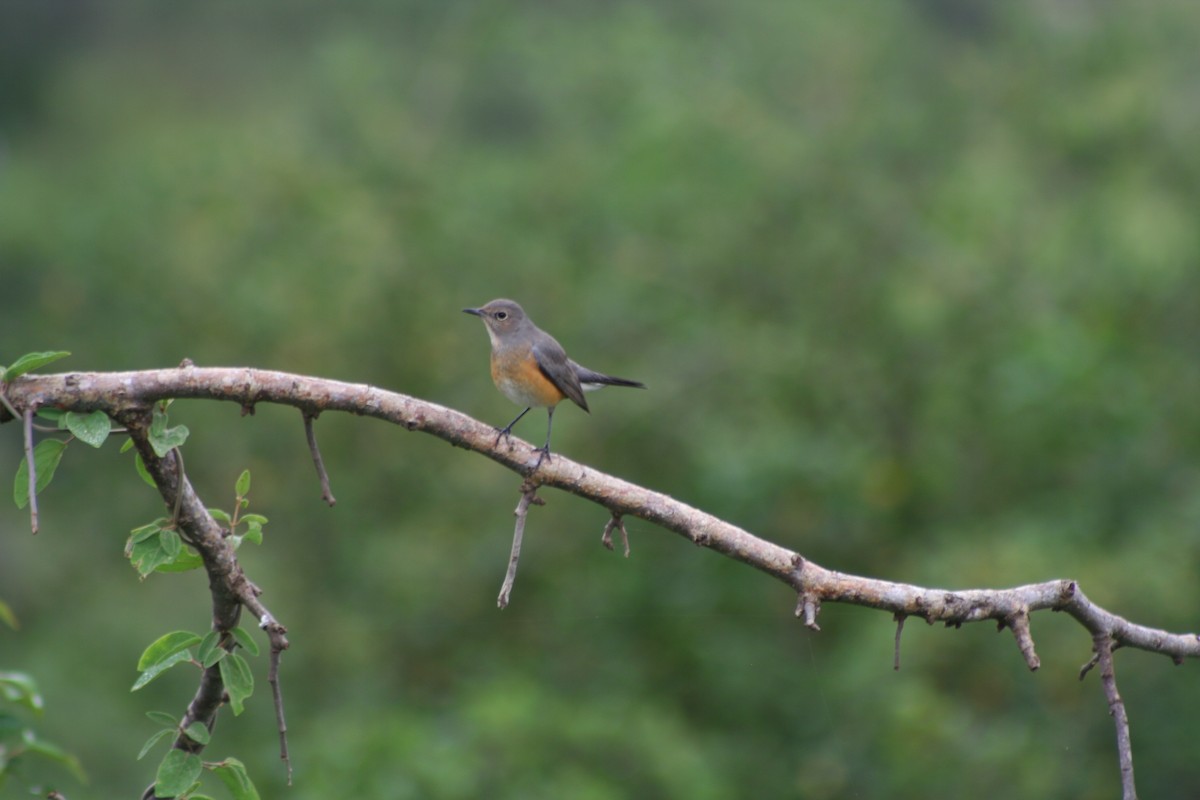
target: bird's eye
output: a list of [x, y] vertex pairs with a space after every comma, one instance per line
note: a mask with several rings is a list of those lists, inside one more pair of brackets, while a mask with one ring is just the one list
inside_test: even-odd
[[498, 320], [504, 320], [508, 318], [508, 313], [504, 311], [496, 312], [495, 317]]

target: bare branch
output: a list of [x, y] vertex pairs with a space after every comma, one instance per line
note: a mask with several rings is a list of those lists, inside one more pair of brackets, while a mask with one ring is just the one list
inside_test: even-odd
[[1136, 800], [1137, 796], [1135, 785], [1130, 731], [1124, 703], [1117, 688], [1112, 653], [1114, 646], [1111, 636], [1105, 633], [1098, 633], [1093, 638], [1095, 655], [1100, 667], [1100, 678], [1108, 702], [1110, 714], [1113, 718], [1116, 731], [1123, 800]]
[[[169, 507], [183, 491], [179, 520], [204, 560], [213, 589], [214, 628], [230, 630], [243, 603], [250, 607], [248, 582], [183, 475], [156, 457], [145, 440], [146, 411], [154, 401], [172, 398], [203, 398], [233, 402], [246, 411], [262, 401], [294, 406], [309, 416], [331, 409], [388, 420], [409, 430], [429, 433], [457, 446], [478, 452], [523, 476], [536, 473], [536, 485], [526, 479], [518, 506], [512, 556], [498, 605], [505, 607], [514, 581], [525, 518], [538, 486], [558, 488], [602, 505], [613, 516], [605, 530], [609, 537], [622, 516], [635, 516], [674, 532], [695, 543], [753, 567], [790, 586], [797, 594], [796, 614], [811, 630], [819, 630], [817, 619], [822, 602], [847, 603], [891, 612], [897, 619], [897, 644], [903, 619], [911, 615], [953, 627], [988, 620], [1010, 629], [1030, 670], [1039, 666], [1030, 631], [1029, 615], [1046, 609], [1064, 612], [1106, 643], [1080, 674], [1101, 663], [1113, 717], [1118, 719], [1118, 738], [1127, 797], [1132, 797], [1132, 764], [1128, 743], [1128, 723], [1111, 673], [1112, 651], [1122, 646], [1164, 654], [1177, 662], [1200, 656], [1200, 640], [1195, 633], [1175, 633], [1135, 624], [1092, 603], [1075, 581], [1063, 579], [1002, 589], [950, 590], [918, 586], [837, 572], [673, 498], [599, 472], [562, 456], [541, 463], [532, 461], [533, 447], [502, 447], [493, 427], [448, 408], [370, 386], [246, 368], [191, 368], [122, 373], [84, 373], [18, 376], [6, 389], [13, 408], [23, 408], [27, 424], [33, 408], [44, 405], [80, 412], [102, 410], [126, 424]], [[210, 721], [221, 698], [206, 694], [207, 671], [188, 715]], [[284, 731], [281, 701], [277, 705], [281, 735]]]
[[507, 607], [515, 580], [522, 543], [523, 535], [530, 504], [544, 505], [544, 500], [536, 496], [538, 485], [527, 478], [521, 485], [522, 496], [514, 512], [516, 518], [513, 541], [507, 571], [497, 601], [498, 606], [501, 610]]
[[1005, 623], [1012, 631], [1021, 652], [1029, 669], [1035, 672], [1040, 666], [1040, 659], [1036, 654], [1030, 628], [1028, 611], [1022, 608], [1006, 619]]
[[[1072, 580], [1057, 580], [1005, 589], [949, 590], [916, 586], [837, 572], [668, 496], [597, 471], [561, 455], [537, 468], [537, 482], [600, 503], [612, 513], [641, 518], [768, 574], [811, 598], [811, 614], [800, 611], [806, 622], [814, 624], [819, 602], [848, 603], [953, 624], [983, 621], [1006, 622], [1018, 611], [1063, 610], [1091, 631], [1110, 630], [1116, 643], [1181, 659], [1200, 657], [1200, 641], [1194, 633], [1177, 634], [1134, 624], [1093, 604]], [[16, 407], [49, 406], [81, 412], [102, 409], [114, 416], [168, 398], [203, 398], [232, 402], [244, 408], [268, 401], [316, 413], [335, 410], [387, 420], [410, 430], [428, 433], [457, 446], [479, 452], [523, 476], [533, 468], [532, 448], [499, 446], [492, 426], [446, 407], [375, 387], [258, 369], [190, 367], [122, 373], [77, 373], [19, 376], [8, 385], [7, 395]]]
[[618, 529], [621, 535], [624, 551], [624, 557], [628, 558], [631, 552], [628, 534], [622, 516], [614, 512], [606, 524], [602, 534], [602, 545], [609, 550], [613, 550], [612, 533], [614, 528]]
[[313, 425], [316, 414], [308, 411], [302, 411], [307, 442], [320, 482], [322, 493], [322, 499], [331, 507], [337, 503], [332, 493], [329, 480], [316, 440]]
[[808, 592], [804, 592], [799, 595], [797, 605], [795, 611], [795, 616], [803, 618], [805, 626], [814, 631], [821, 631], [820, 627], [815, 620], [820, 609], [820, 600], [813, 594]]
[[261, 593], [256, 586], [247, 580], [238, 587], [238, 596], [243, 606], [255, 615], [259, 627], [267, 633], [270, 646], [268, 681], [271, 687], [278, 731], [280, 738], [280, 758], [286, 765], [289, 787], [292, 779], [292, 767], [288, 751], [287, 730], [279, 671], [282, 652], [291, 646], [286, 636], [287, 629], [279, 623], [260, 600]]

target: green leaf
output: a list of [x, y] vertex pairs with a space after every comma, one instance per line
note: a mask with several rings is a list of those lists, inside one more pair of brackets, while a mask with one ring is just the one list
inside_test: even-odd
[[31, 353], [24, 355], [19, 358], [3, 372], [2, 380], [8, 382], [21, 375], [41, 367], [70, 355], [68, 351], [47, 351], [45, 352]]
[[184, 732], [191, 739], [202, 745], [208, 745], [211, 739], [211, 733], [203, 723], [197, 721], [190, 724]]
[[179, 723], [173, 716], [166, 712], [156, 711], [150, 711], [145, 714], [151, 720], [174, 730], [178, 730]]
[[242, 535], [241, 539], [245, 540], [257, 545], [261, 545], [263, 540], [262, 528], [260, 524], [250, 523], [245, 534]]
[[237, 497], [241, 498], [246, 496], [250, 490], [251, 478], [250, 470], [245, 469], [239, 476], [235, 484], [235, 490]]
[[203, 560], [196, 552], [189, 547], [185, 547], [181, 551], [171, 562], [161, 564], [155, 568], [157, 572], [164, 573], [172, 573], [183, 572], [197, 569], [203, 566]]
[[230, 757], [212, 767], [212, 770], [226, 786], [234, 800], [260, 800], [260, 796], [249, 777], [243, 764], [240, 760]]
[[[66, 446], [66, 441], [55, 439], [44, 439], [34, 449], [34, 464], [37, 475], [36, 492], [40, 493], [51, 481], [58, 466]], [[24, 508], [29, 500], [29, 476], [27, 459], [22, 458], [18, 467], [14, 485], [14, 500], [19, 508]]]
[[217, 631], [209, 631], [204, 637], [197, 649], [196, 657], [201, 663], [203, 667], [208, 668], [223, 658], [227, 652], [222, 648], [218, 646], [220, 637]]
[[40, 714], [43, 708], [44, 703], [33, 678], [27, 674], [18, 672], [0, 672], [0, 696], [7, 700], [18, 704]]
[[249, 632], [240, 626], [234, 629], [233, 634], [236, 640], [250, 655], [255, 656], [259, 655], [259, 647]]
[[268, 523], [268, 518], [260, 514], [246, 514], [241, 517], [240, 521], [261, 526]]
[[129, 559], [139, 573], [140, 577], [145, 578], [159, 566], [173, 560], [164, 547], [162, 538], [164, 534], [173, 532], [164, 530], [156, 537], [150, 537], [140, 542], [133, 544], [129, 549]]
[[4, 601], [0, 601], [0, 621], [2, 621], [14, 630], [19, 629], [19, 623], [14, 613], [8, 605]]
[[141, 760], [162, 738], [169, 735], [178, 733], [178, 728], [169, 728], [160, 730], [154, 734], [145, 742], [138, 755], [136, 760]]
[[162, 529], [162, 523], [168, 520], [161, 518], [151, 523], [139, 527], [132, 530], [128, 541], [130, 545], [136, 544], [160, 533]]
[[64, 418], [67, 429], [78, 438], [88, 444], [97, 448], [101, 446], [107, 438], [111, 430], [111, 420], [105, 412], [97, 410], [86, 416], [73, 412], [67, 412]]
[[232, 521], [229, 515], [221, 509], [217, 508], [211, 508], [207, 510], [216, 521], [223, 523], [228, 526]]
[[185, 649], [170, 656], [143, 671], [131, 688], [131, 692], [139, 690], [152, 681], [165, 671], [180, 663], [192, 661], [192, 655], [190, 651]]
[[63, 418], [67, 412], [62, 409], [50, 407], [38, 408], [35, 416], [53, 422], [61, 429], [63, 428]]
[[153, 488], [158, 488], [153, 478], [149, 473], [145, 465], [140, 453], [135, 453], [135, 468], [144, 481]]
[[203, 763], [199, 756], [179, 749], [171, 749], [160, 764], [156, 777], [155, 796], [162, 798], [173, 798], [183, 793], [194, 784], [201, 774]]
[[[143, 671], [165, 660], [169, 657], [202, 641], [201, 637], [194, 632], [180, 630], [168, 633], [158, 638], [145, 649], [138, 662], [137, 669]], [[176, 724], [174, 720], [170, 724]]]
[[179, 555], [182, 549], [182, 541], [177, 531], [169, 529], [163, 529], [160, 534], [160, 545], [168, 557], [172, 560], [176, 559]]
[[119, 453], [124, 453], [133, 447], [134, 443], [133, 438], [127, 438], [120, 448]]
[[235, 716], [240, 715], [244, 709], [244, 700], [252, 694], [253, 688], [253, 676], [245, 659], [235, 653], [229, 653], [219, 664], [221, 677], [230, 698], [230, 706]]
[[166, 456], [171, 450], [184, 444], [189, 434], [187, 427], [182, 425], [171, 428], [167, 428], [167, 415], [159, 407], [155, 407], [150, 428], [148, 432], [148, 439], [155, 452], [160, 458]]

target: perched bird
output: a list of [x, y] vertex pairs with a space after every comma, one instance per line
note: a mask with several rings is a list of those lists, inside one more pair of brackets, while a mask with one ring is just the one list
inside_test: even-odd
[[570, 359], [562, 347], [552, 336], [538, 328], [529, 318], [518, 303], [505, 299], [496, 299], [479, 308], [465, 308], [463, 312], [481, 317], [486, 327], [491, 341], [491, 375], [496, 386], [506, 397], [525, 409], [504, 428], [498, 430], [497, 442], [511, 434], [512, 427], [533, 407], [545, 407], [548, 411], [547, 437], [543, 447], [534, 449], [540, 454], [536, 467], [550, 458], [550, 441], [554, 409], [563, 399], [569, 399], [585, 411], [590, 413], [584, 393], [608, 385], [645, 388], [642, 383], [599, 373], [582, 366]]

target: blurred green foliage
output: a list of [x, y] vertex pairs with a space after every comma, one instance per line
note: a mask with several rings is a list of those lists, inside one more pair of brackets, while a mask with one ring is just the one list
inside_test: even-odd
[[[583, 364], [646, 381], [651, 391], [597, 396], [591, 417], [564, 410], [554, 440], [559, 452], [697, 505], [834, 568], [955, 589], [1075, 577], [1095, 600], [1144, 624], [1194, 630], [1200, 575], [1200, 235], [1193, 208], [1200, 193], [1200, 9], [1182, 0], [1125, 5], [1052, 2], [861, 2], [261, 3], [9, 2], [1, 27], [0, 191], [0, 363], [29, 351], [70, 349], [62, 369], [113, 370], [196, 364], [255, 366], [371, 383], [448, 405], [501, 425], [515, 412], [488, 381], [486, 335], [460, 308], [513, 296]], [[930, 797], [1114, 797], [1118, 784], [1113, 731], [1096, 678], [1075, 680], [1091, 642], [1066, 619], [1033, 619], [1043, 670], [1029, 675], [1010, 639], [979, 626], [951, 632], [908, 625], [901, 673], [891, 672], [892, 620], [875, 612], [827, 606], [818, 636], [796, 624], [786, 588], [632, 519], [630, 561], [600, 549], [601, 510], [557, 493], [532, 514], [512, 606], [496, 611], [519, 481], [482, 459], [368, 420], [324, 416], [316, 426], [339, 505], [323, 508], [296, 412], [179, 401], [171, 417], [188, 425], [187, 468], [209, 506], [228, 506], [237, 474], [253, 470], [256, 507], [273, 520], [264, 545], [241, 556], [294, 643], [282, 662], [296, 779], [290, 798]], [[0, 510], [0, 591], [25, 623], [20, 634], [1, 630], [0, 667], [34, 674], [50, 703], [38, 730], [81, 757], [96, 796], [127, 796], [149, 782], [152, 767], [133, 758], [152, 730], [145, 709], [183, 710], [195, 680], [177, 669], [131, 697], [138, 652], [163, 631], [204, 629], [208, 607], [202, 575], [154, 575], [141, 584], [121, 553], [128, 531], [162, 514], [159, 502], [114, 446], [71, 449], [41, 501], [43, 534], [30, 538], [25, 513]], [[1147, 798], [1200, 795], [1194, 747], [1200, 687], [1163, 658], [1121, 651], [1116, 666], [1130, 714], [1140, 787]], [[239, 756], [266, 797], [284, 795], [270, 700], [261, 691], [238, 719], [223, 717], [206, 757]], [[16, 468], [22, 443], [15, 425], [0, 430], [0, 463]], [[517, 427], [527, 440], [541, 436], [537, 420]]]

